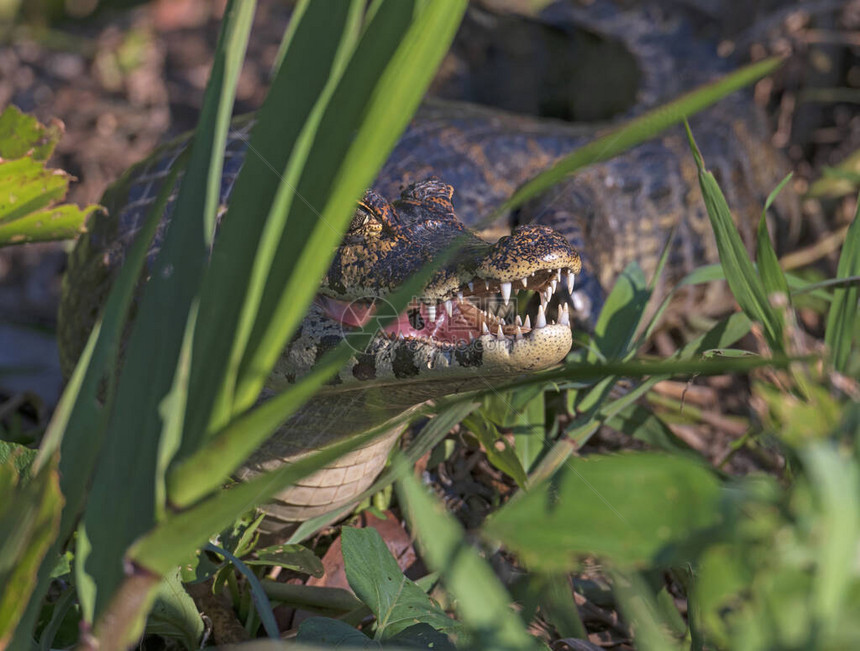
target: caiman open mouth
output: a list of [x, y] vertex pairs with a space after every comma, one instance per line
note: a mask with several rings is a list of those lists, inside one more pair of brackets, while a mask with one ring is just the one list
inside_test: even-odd
[[[559, 300], [558, 322], [547, 320], [545, 307], [559, 287], [566, 287], [572, 294], [575, 276], [571, 268], [539, 269], [515, 281], [505, 281], [489, 278], [476, 278], [460, 286], [456, 292], [441, 298], [417, 298], [392, 322], [382, 329], [382, 335], [390, 339], [409, 339], [418, 340], [444, 348], [464, 346], [486, 335], [498, 341], [514, 342], [530, 338], [544, 328], [569, 328], [570, 322], [567, 301]], [[317, 300], [328, 317], [351, 329], [363, 327], [370, 319], [384, 317], [387, 304], [379, 299], [344, 301], [318, 295]], [[522, 319], [510, 299], [520, 290], [534, 291], [540, 296], [540, 304], [533, 324], [529, 315]]]

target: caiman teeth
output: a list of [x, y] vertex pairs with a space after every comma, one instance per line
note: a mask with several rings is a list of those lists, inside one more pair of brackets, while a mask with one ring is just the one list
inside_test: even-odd
[[500, 289], [504, 305], [508, 305], [510, 299], [512, 288], [512, 282], [504, 282], [500, 284]]
[[[524, 340], [534, 331], [550, 326], [571, 326], [570, 309], [567, 300], [558, 300], [557, 323], [547, 320], [548, 305], [554, 294], [566, 287], [575, 300], [572, 290], [575, 276], [572, 269], [540, 269], [524, 277], [505, 281], [489, 278], [476, 278], [463, 284], [447, 298], [423, 298], [413, 303], [409, 311], [409, 324], [403, 323], [407, 330], [405, 340], [421, 340], [440, 346], [473, 341], [485, 336], [509, 342]], [[536, 292], [540, 299], [533, 326], [531, 316], [521, 317], [511, 299], [520, 288]], [[391, 329], [386, 335], [403, 341], [405, 335], [401, 332], [396, 335]], [[486, 288], [486, 292], [480, 290], [482, 284]], [[460, 327], [460, 340], [456, 339]], [[475, 285], [480, 289], [475, 293]]]
[[542, 304], [538, 307], [538, 311], [535, 324], [535, 327], [539, 329], [545, 327], [547, 324], [545, 314], [544, 306]]

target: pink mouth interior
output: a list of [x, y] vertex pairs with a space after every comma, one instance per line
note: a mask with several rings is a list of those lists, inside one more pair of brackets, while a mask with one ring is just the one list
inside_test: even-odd
[[[382, 330], [390, 336], [431, 338], [439, 342], [452, 343], [468, 342], [473, 339], [481, 336], [481, 323], [478, 310], [467, 302], [459, 303], [454, 300], [451, 317], [441, 304], [436, 308], [435, 321], [431, 321], [427, 303], [413, 301], [408, 308]], [[382, 303], [381, 311], [376, 305], [363, 303], [341, 301], [327, 297], [318, 296], [317, 300], [323, 308], [326, 315], [346, 326], [357, 328], [364, 327], [372, 318], [382, 318], [391, 314], [385, 311], [386, 304]]]

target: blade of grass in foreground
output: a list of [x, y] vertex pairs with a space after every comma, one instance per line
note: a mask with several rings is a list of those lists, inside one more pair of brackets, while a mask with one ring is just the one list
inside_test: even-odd
[[[447, 48], [444, 38], [452, 38], [465, 4], [458, 0], [430, 3], [409, 25], [403, 40], [398, 42], [393, 56], [380, 58], [377, 49], [384, 32], [369, 31], [356, 49], [355, 58], [370, 57], [362, 63], [350, 62], [319, 124], [319, 143], [310, 151], [296, 191], [303, 201], [292, 202], [287, 220], [291, 229], [275, 239], [280, 241], [267, 273], [257, 280], [267, 283], [248, 344], [256, 350], [245, 355], [249, 365], [240, 370], [234, 412], [244, 412], [257, 396], [293, 329], [300, 323], [334, 252], [335, 246], [353, 213], [354, 201], [375, 176], [419, 102], [434, 70]], [[171, 481], [171, 500], [178, 505], [188, 505], [219, 484], [279, 423], [268, 419], [265, 429], [246, 430], [225, 422], [217, 436], [217, 444], [192, 451], [175, 469]], [[357, 340], [338, 347], [335, 361], [325, 358], [297, 385], [260, 407], [284, 420], [348, 359]], [[397, 312], [424, 286], [413, 282], [420, 278], [425, 283], [433, 269], [424, 270], [389, 300]], [[386, 7], [394, 7], [395, 19], [402, 5], [382, 4], [375, 13], [382, 30], [392, 19], [386, 16]], [[357, 86], [368, 83], [367, 78], [378, 78], [376, 85], [369, 84], [374, 93], [358, 92]], [[344, 112], [348, 106], [357, 112], [348, 120]], [[324, 206], [320, 215], [311, 210], [314, 203]], [[208, 321], [208, 328], [218, 328], [222, 321]], [[234, 454], [218, 453], [228, 446]], [[336, 169], [331, 161], [342, 164]]]
[[60, 449], [60, 485], [64, 500], [60, 525], [53, 544], [39, 569], [37, 583], [25, 613], [20, 621], [10, 649], [28, 649], [30, 635], [51, 581], [51, 573], [55, 562], [73, 531], [84, 505], [86, 494], [101, 447], [107, 413], [104, 408], [100, 409], [98, 391], [103, 378], [108, 377], [105, 404], [111, 404], [114, 370], [116, 366], [120, 340], [134, 293], [149, 247], [177, 175], [185, 165], [182, 158], [176, 164], [129, 252], [109, 295], [101, 319], [97, 322], [48, 426], [34, 466], [35, 473]]
[[776, 70], [783, 62], [777, 58], [770, 58], [745, 67], [714, 82], [696, 89], [665, 105], [652, 110], [610, 131], [603, 136], [580, 148], [522, 186], [498, 209], [487, 219], [488, 223], [560, 181], [566, 176], [589, 165], [610, 159], [622, 152], [646, 141], [672, 125], [681, 123], [685, 119], [711, 105], [720, 99], [752, 83]]
[[713, 174], [707, 171], [688, 124], [685, 123], [688, 137], [698, 170], [699, 181], [707, 210], [716, 239], [720, 260], [730, 288], [739, 305], [750, 318], [761, 323], [769, 344], [774, 351], [782, 352], [784, 348], [782, 317], [770, 304], [764, 285], [747, 253], [746, 249], [734, 224], [730, 210]]
[[[860, 287], [854, 286], [835, 289], [833, 301], [828, 314], [825, 336], [825, 342], [829, 348], [834, 367], [842, 373], [848, 369], [853, 340], [858, 336], [857, 319], [858, 299], [860, 299]], [[857, 210], [847, 233], [837, 268], [837, 278], [844, 278], [860, 275], [860, 198], [858, 198]]]
[[[389, 56], [383, 56], [378, 37], [360, 44], [358, 50], [365, 56], [351, 62], [321, 122], [321, 134], [302, 174], [298, 190], [308, 203], [294, 204], [295, 212], [290, 216], [299, 224], [313, 225], [314, 229], [305, 246], [300, 247], [292, 232], [282, 238], [279, 253], [267, 277], [261, 306], [240, 371], [236, 407], [240, 411], [254, 400], [283, 349], [286, 331], [300, 322], [334, 253], [324, 247], [330, 240], [330, 226], [342, 233], [352, 216], [356, 199], [370, 185], [409, 122], [450, 44], [466, 7], [463, 0], [436, 0], [416, 3], [415, 14], [396, 50]], [[382, 21], [394, 3], [399, 7], [403, 0], [379, 3], [371, 22]], [[346, 107], [364, 110], [350, 119]], [[331, 167], [331, 160], [341, 160], [339, 167]], [[309, 206], [320, 206], [319, 215]]]
[[144, 286], [111, 413], [101, 460], [96, 470], [82, 526], [93, 552], [86, 558], [81, 553], [75, 558], [80, 587], [86, 585], [85, 576], [98, 588], [93, 601], [83, 600], [86, 621], [92, 621], [106, 608], [124, 577], [123, 561], [128, 544], [151, 528], [163, 506], [155, 502], [160, 490], [155, 486], [164, 426], [161, 404], [172, 388], [189, 317], [197, 295], [218, 206], [216, 181], [220, 184], [224, 153], [223, 144], [230, 121], [236, 82], [243, 59], [256, 2], [232, 2], [227, 7], [198, 126], [188, 155], [190, 160], [174, 208], [174, 215], [148, 283]]
[[[279, 242], [289, 207], [282, 189], [296, 188], [298, 174], [308, 154], [305, 140], [313, 137], [319, 128], [319, 116], [340, 76], [346, 58], [352, 55], [358, 38], [361, 15], [358, 0], [329, 4], [305, 0], [298, 5], [284, 40], [285, 54], [252, 130], [244, 163], [231, 194], [230, 200], [201, 290], [199, 324], [193, 346], [200, 351], [230, 351], [219, 355], [194, 355], [192, 362], [189, 403], [182, 444], [178, 456], [183, 459], [197, 449], [207, 432], [224, 426], [233, 414], [233, 394], [239, 365], [259, 303], [262, 283], [257, 276], [271, 266], [271, 247]], [[291, 231], [302, 243], [306, 238], [297, 228]], [[279, 210], [271, 210], [280, 191]]]
[[[472, 635], [476, 648], [511, 649], [535, 649], [539, 646], [528, 633], [522, 621], [510, 606], [510, 596], [489, 565], [469, 544], [461, 527], [409, 472], [404, 471], [397, 485], [399, 497], [404, 506], [412, 531], [417, 537], [423, 558], [432, 571], [438, 571], [447, 589], [456, 600], [458, 615]], [[393, 465], [406, 465], [402, 459], [396, 458]]]
[[778, 195], [793, 176], [790, 172], [768, 196], [759, 222], [757, 233], [757, 267], [768, 296], [778, 293], [784, 294], [790, 303], [790, 293], [787, 280], [780, 266], [767, 229], [766, 213]]

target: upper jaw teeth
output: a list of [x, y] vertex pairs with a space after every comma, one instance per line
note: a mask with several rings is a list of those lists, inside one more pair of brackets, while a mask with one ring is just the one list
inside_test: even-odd
[[510, 299], [512, 288], [512, 282], [502, 282], [500, 285], [500, 289], [504, 305], [508, 305]]
[[[441, 322], [445, 314], [453, 319], [455, 305], [462, 311], [467, 304], [475, 309], [480, 325], [475, 324], [482, 334], [500, 338], [516, 339], [531, 331], [555, 324], [547, 319], [547, 305], [559, 288], [566, 288], [571, 294], [576, 276], [571, 269], [555, 269], [535, 272], [529, 276], [509, 281], [496, 281], [489, 279], [477, 279], [467, 283], [455, 292], [455, 298], [436, 301], [430, 300], [425, 303], [427, 317], [431, 323]], [[503, 309], [509, 306], [515, 287], [519, 290], [520, 286], [537, 292], [540, 298], [540, 303], [533, 327], [529, 316], [521, 319], [514, 309]], [[570, 325], [570, 315], [566, 300], [559, 300], [558, 325]], [[500, 303], [492, 305], [492, 291], [494, 287], [501, 299]], [[488, 293], [481, 292], [475, 296], [475, 283], [480, 287], [482, 282]], [[480, 299], [477, 303], [467, 300], [466, 297]], [[490, 305], [481, 302], [490, 299]]]

